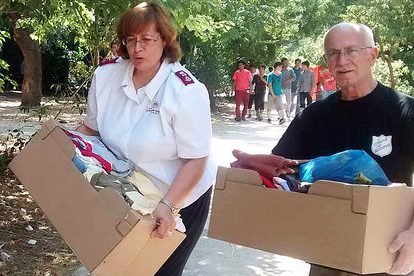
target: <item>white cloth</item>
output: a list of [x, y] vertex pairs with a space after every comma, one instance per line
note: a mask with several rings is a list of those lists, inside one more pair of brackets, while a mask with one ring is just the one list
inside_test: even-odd
[[[155, 209], [159, 203], [163, 196], [159, 190], [143, 173], [134, 171], [130, 176], [126, 178], [136, 186], [141, 193], [133, 191], [131, 192], [126, 192], [126, 194], [134, 203], [131, 208], [138, 211], [143, 215], [147, 215], [152, 214]], [[181, 232], [186, 232], [185, 226], [179, 214], [174, 216], [176, 224], [175, 229]]]
[[[212, 132], [211, 125], [209, 97], [205, 86], [196, 79], [191, 73], [178, 63], [170, 63], [164, 61], [155, 77], [144, 87], [137, 92], [132, 82], [133, 64], [128, 60], [122, 60], [116, 63], [108, 64], [97, 68], [89, 92], [87, 113], [85, 124], [89, 127], [99, 132], [105, 145], [121, 158], [127, 158], [135, 164], [137, 170], [141, 169], [148, 174], [152, 181], [164, 195], [175, 178], [185, 159], [194, 159], [209, 156]], [[210, 157], [205, 172], [200, 181], [183, 202], [182, 208], [192, 203], [208, 190], [215, 181], [216, 168]], [[182, 70], [195, 82], [186, 85], [175, 73]]]

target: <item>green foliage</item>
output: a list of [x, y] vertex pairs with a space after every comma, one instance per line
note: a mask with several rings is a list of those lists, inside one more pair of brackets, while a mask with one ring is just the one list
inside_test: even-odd
[[[8, 76], [7, 73], [9, 66], [4, 60], [0, 59], [0, 93], [4, 92], [4, 88], [7, 83], [9, 83], [12, 87], [16, 87], [17, 85], [17, 83]], [[0, 27], [0, 50], [2, 48], [3, 42], [4, 44], [6, 38], [10, 38], [10, 37], [8, 33], [9, 32], [3, 31], [1, 29]]]

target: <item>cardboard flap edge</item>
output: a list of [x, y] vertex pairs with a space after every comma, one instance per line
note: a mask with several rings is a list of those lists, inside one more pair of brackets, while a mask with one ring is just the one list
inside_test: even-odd
[[55, 120], [51, 119], [44, 123], [42, 128], [38, 131], [39, 137], [44, 140], [56, 127], [60, 127], [60, 126]]
[[334, 181], [326, 180], [318, 180], [310, 186], [308, 194], [310, 194], [340, 199], [351, 200], [352, 198], [352, 185], [346, 183]]

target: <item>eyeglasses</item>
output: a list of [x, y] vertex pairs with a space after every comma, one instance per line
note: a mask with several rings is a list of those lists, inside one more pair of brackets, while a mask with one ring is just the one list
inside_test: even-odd
[[341, 54], [348, 57], [348, 58], [353, 59], [359, 56], [360, 52], [365, 49], [369, 49], [374, 48], [371, 46], [368, 46], [364, 47], [353, 47], [345, 48], [342, 50], [331, 50], [324, 54], [325, 59], [328, 61], [336, 61], [340, 58]]
[[138, 40], [137, 37], [133, 36], [130, 36], [125, 39], [122, 40], [122, 44], [129, 48], [136, 47], [137, 43], [139, 43], [143, 48], [150, 46], [160, 39], [162, 36], [160, 33], [156, 38], [150, 37], [145, 37], [141, 39]]

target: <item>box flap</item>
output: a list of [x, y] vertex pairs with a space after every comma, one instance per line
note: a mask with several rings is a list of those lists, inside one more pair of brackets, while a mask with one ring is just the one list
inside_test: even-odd
[[215, 188], [221, 190], [225, 189], [226, 182], [234, 182], [247, 183], [251, 185], [259, 186], [263, 185], [262, 181], [259, 175], [256, 171], [246, 169], [236, 168], [228, 168], [219, 166], [217, 173], [217, 178]]
[[41, 139], [45, 139], [50, 133], [51, 132], [57, 127], [59, 127], [59, 124], [54, 120], [49, 120], [44, 123], [42, 128], [38, 131], [38, 135], [39, 135]]
[[309, 194], [323, 196], [340, 199], [351, 200], [352, 198], [352, 185], [346, 183], [326, 180], [318, 180], [310, 186], [308, 193]]
[[351, 207], [353, 212], [361, 214], [367, 214], [368, 202], [369, 190], [370, 186], [364, 185], [351, 184], [340, 182], [325, 180], [319, 180], [314, 183], [310, 186], [308, 194], [310, 194], [328, 197], [353, 201]]
[[215, 185], [215, 189], [223, 190], [225, 187], [226, 180], [227, 174], [227, 168], [219, 166], [217, 172], [216, 182]]
[[367, 214], [368, 212], [368, 207], [370, 191], [372, 187], [371, 186], [363, 185], [352, 185], [352, 211], [356, 213], [363, 214]]
[[130, 208], [128, 204], [120, 195], [114, 188], [108, 187], [103, 188], [98, 194], [102, 197], [104, 201], [108, 206], [108, 208], [112, 210], [114, 213], [119, 219], [120, 220], [126, 217], [126, 216], [130, 210]]
[[92, 273], [93, 276], [132, 275], [140, 275], [147, 276], [154, 275], [159, 268], [185, 238], [185, 234], [175, 231], [172, 236], [165, 239], [150, 238], [150, 235], [155, 226], [155, 221], [148, 216], [144, 216], [133, 228]]

